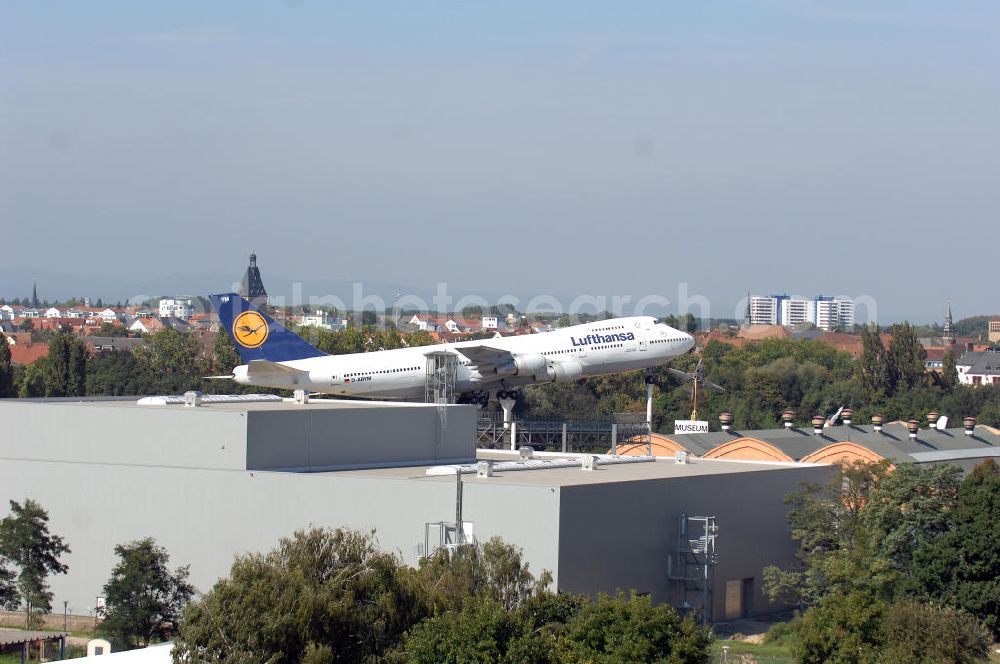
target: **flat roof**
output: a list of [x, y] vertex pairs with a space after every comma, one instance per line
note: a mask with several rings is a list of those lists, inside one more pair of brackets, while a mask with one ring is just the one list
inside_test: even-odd
[[[597, 470], [587, 471], [578, 467], [546, 468], [505, 472], [496, 470], [491, 478], [480, 478], [474, 473], [463, 473], [463, 483], [480, 483], [519, 486], [561, 487], [715, 475], [784, 470], [815, 467], [819, 464], [784, 463], [703, 459], [692, 459], [689, 463], [679, 464], [672, 459], [658, 458], [654, 461], [609, 465], [598, 465]], [[426, 471], [434, 466], [393, 467], [311, 473], [326, 476], [430, 481], [455, 483], [454, 475], [427, 475]]]
[[[291, 399], [260, 401], [211, 402], [192, 407], [179, 403], [175, 404], [138, 404], [139, 396], [123, 397], [44, 398], [22, 399], [3, 399], [0, 403], [74, 406], [80, 407], [138, 409], [153, 411], [224, 411], [229, 412], [330, 410], [337, 409], [390, 408], [437, 408], [436, 404], [416, 402], [333, 399], [310, 399], [308, 403], [300, 404]], [[459, 406], [472, 407], [464, 404], [449, 404], [449, 407]]]

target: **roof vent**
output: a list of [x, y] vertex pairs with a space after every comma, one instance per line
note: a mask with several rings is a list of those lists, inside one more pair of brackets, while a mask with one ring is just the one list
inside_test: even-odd
[[963, 423], [966, 436], [973, 436], [976, 424], [976, 418], [971, 416], [963, 418]]
[[294, 403], [299, 404], [309, 404], [309, 396], [306, 391], [301, 389], [298, 389], [293, 392]]
[[818, 435], [822, 434], [825, 422], [825, 418], [821, 415], [816, 415], [811, 420], [813, 428], [814, 435]]
[[199, 391], [188, 391], [184, 393], [184, 407], [197, 407], [201, 405], [203, 393]]
[[852, 423], [853, 412], [851, 408], [844, 408], [841, 413], [842, 421], [844, 425], [851, 425]]
[[489, 478], [493, 476], [493, 462], [490, 460], [480, 460], [477, 465], [477, 477], [482, 478]]
[[722, 431], [727, 432], [731, 430], [734, 419], [733, 413], [729, 412], [724, 412], [719, 415], [719, 419]]
[[884, 416], [877, 414], [872, 416], [871, 420], [874, 432], [882, 432], [882, 427], [884, 420]]
[[793, 427], [794, 425], [795, 412], [789, 408], [782, 413], [782, 418], [784, 427], [789, 429]]
[[909, 438], [912, 440], [916, 439], [919, 429], [919, 422], [914, 419], [906, 421], [905, 425], [907, 429], [909, 434]]
[[592, 471], [597, 470], [599, 465], [598, 458], [592, 455], [584, 455], [581, 459], [581, 468], [586, 471]]
[[937, 423], [940, 418], [940, 414], [936, 411], [932, 411], [927, 414], [927, 420], [929, 424], [930, 428], [936, 428]]

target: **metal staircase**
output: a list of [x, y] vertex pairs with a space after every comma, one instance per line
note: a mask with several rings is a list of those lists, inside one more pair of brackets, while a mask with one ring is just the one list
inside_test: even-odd
[[667, 574], [671, 592], [672, 604], [682, 613], [692, 613], [703, 625], [712, 622], [713, 612], [713, 598], [714, 568], [717, 562], [716, 541], [718, 530], [714, 516], [693, 516], [683, 513], [679, 516], [677, 548], [668, 558]]

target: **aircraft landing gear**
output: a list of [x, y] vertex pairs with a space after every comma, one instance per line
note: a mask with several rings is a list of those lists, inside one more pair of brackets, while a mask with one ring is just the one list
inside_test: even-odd
[[489, 401], [489, 392], [472, 392], [472, 393], [464, 393], [460, 399], [460, 403], [475, 405], [480, 409], [481, 409], [488, 405]]
[[516, 450], [516, 425], [513, 421], [513, 410], [521, 394], [515, 390], [501, 390], [497, 392], [497, 398], [503, 410], [504, 418], [504, 429], [509, 432], [510, 440], [510, 450]]
[[652, 371], [650, 370], [646, 373], [645, 382], [647, 390], [646, 411], [647, 443], [647, 455], [652, 457], [652, 415], [653, 399], [655, 380]]

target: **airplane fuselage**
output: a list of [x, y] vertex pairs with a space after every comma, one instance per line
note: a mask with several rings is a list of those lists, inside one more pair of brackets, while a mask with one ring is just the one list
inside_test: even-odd
[[[238, 383], [278, 388], [298, 389], [334, 395], [376, 398], [423, 399], [425, 389], [428, 353], [443, 351], [456, 353], [457, 370], [456, 391], [460, 393], [507, 389], [529, 384], [552, 382], [571, 382], [583, 377], [611, 374], [653, 367], [685, 353], [695, 345], [692, 336], [649, 318], [640, 316], [597, 321], [543, 333], [342, 355], [332, 355], [285, 361], [278, 363], [293, 370], [286, 375], [271, 373], [256, 377], [246, 364], [235, 368], [234, 377]], [[497, 366], [482, 362], [482, 348], [509, 353], [515, 361]]]

